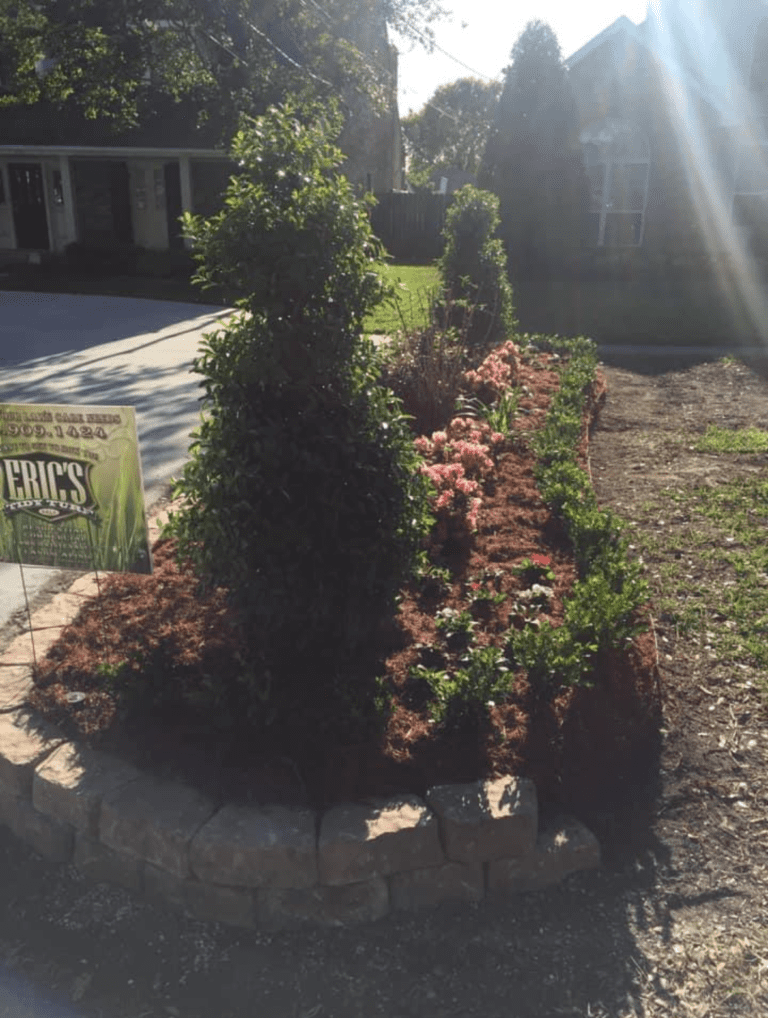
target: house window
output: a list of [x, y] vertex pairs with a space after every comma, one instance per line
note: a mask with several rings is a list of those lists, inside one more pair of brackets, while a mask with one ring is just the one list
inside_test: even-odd
[[755, 32], [750, 79], [750, 90], [754, 93], [761, 93], [768, 89], [768, 20], [763, 20], [757, 27]]
[[733, 211], [733, 222], [740, 230], [745, 241], [749, 241], [754, 251], [765, 251], [768, 244], [768, 143], [761, 144], [759, 140], [753, 137], [738, 146], [734, 180]]
[[586, 233], [589, 244], [599, 246], [638, 246], [642, 243], [648, 191], [649, 167], [649, 147], [644, 135], [632, 125], [622, 120], [609, 118], [588, 126], [580, 135], [586, 173], [590, 189], [590, 207], [586, 223]]

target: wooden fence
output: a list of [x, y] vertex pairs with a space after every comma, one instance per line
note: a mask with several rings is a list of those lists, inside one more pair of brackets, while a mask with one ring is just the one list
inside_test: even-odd
[[443, 248], [442, 232], [449, 196], [429, 193], [388, 192], [376, 195], [377, 203], [370, 214], [373, 231], [381, 240], [391, 256], [399, 261], [421, 264], [429, 263], [442, 254]]

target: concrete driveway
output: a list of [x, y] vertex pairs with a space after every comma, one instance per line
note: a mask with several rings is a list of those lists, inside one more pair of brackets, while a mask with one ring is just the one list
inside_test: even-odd
[[[147, 508], [161, 496], [171, 477], [179, 474], [187, 455], [190, 433], [199, 423], [199, 378], [189, 371], [201, 338], [231, 312], [220, 307], [117, 297], [46, 294], [0, 291], [0, 402], [135, 406], [142, 461]], [[4, 628], [25, 604], [19, 566], [0, 562], [0, 643]], [[59, 572], [29, 565], [23, 569], [28, 594], [32, 599], [55, 579]]]

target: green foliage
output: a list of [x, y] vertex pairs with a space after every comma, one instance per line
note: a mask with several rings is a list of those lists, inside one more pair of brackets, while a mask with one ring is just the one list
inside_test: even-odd
[[526, 668], [530, 682], [545, 696], [563, 685], [568, 686], [582, 684], [593, 668], [596, 654], [601, 650], [625, 646], [635, 635], [648, 628], [637, 620], [637, 610], [648, 598], [647, 585], [632, 570], [617, 592], [608, 576], [600, 570], [595, 570], [575, 586], [571, 598], [566, 602], [563, 623], [555, 628], [546, 620], [539, 627], [529, 626], [510, 632], [507, 649], [515, 664]]
[[[327, 101], [343, 92], [348, 97], [364, 95], [375, 105], [385, 102], [393, 84], [383, 61], [376, 54], [387, 47], [386, 23], [401, 34], [428, 47], [433, 34], [432, 23], [445, 13], [437, 0], [381, 0], [363, 11], [355, 0], [324, 0], [323, 5], [294, 0], [119, 0], [69, 0], [65, 3], [0, 0], [0, 36], [3, 53], [3, 91], [0, 106], [46, 102], [74, 108], [85, 117], [121, 131], [139, 126], [160, 107], [173, 117], [217, 125], [220, 140], [229, 141], [242, 111], [259, 112], [290, 95]], [[45, 73], [39, 73], [38, 61], [46, 57]]]
[[418, 184], [431, 190], [433, 181], [453, 170], [458, 170], [473, 174], [477, 172], [494, 116], [501, 88], [500, 82], [486, 82], [473, 78], [464, 78], [439, 87], [429, 101], [418, 113], [412, 113], [401, 120], [408, 161], [409, 182]]
[[499, 224], [498, 199], [493, 195], [468, 185], [457, 192], [446, 214], [444, 232], [445, 250], [438, 264], [445, 294], [442, 306], [446, 327], [456, 327], [469, 346], [483, 346], [507, 338], [515, 324], [511, 287], [507, 275], [506, 259], [500, 239], [494, 236]]
[[469, 611], [465, 609], [459, 610], [447, 607], [440, 610], [435, 617], [435, 624], [439, 634], [450, 644], [457, 644], [464, 645], [470, 643], [474, 638], [474, 630], [477, 624]]
[[492, 646], [472, 648], [461, 659], [462, 667], [451, 673], [444, 671], [417, 666], [411, 671], [414, 676], [426, 680], [432, 691], [433, 699], [429, 707], [430, 715], [434, 721], [450, 728], [476, 727], [487, 714], [487, 707], [497, 700], [503, 699], [509, 692], [509, 666], [502, 650]]
[[501, 395], [490, 405], [484, 402], [476, 396], [461, 395], [456, 401], [455, 410], [458, 415], [472, 417], [484, 421], [495, 432], [502, 434], [505, 438], [510, 435], [513, 421], [517, 415], [520, 394], [519, 390], [510, 388]]
[[357, 200], [348, 182], [336, 171], [344, 157], [330, 140], [341, 129], [341, 120], [331, 109], [312, 106], [301, 109], [291, 102], [257, 119], [244, 118], [244, 128], [234, 137], [232, 155], [242, 171], [230, 179], [221, 212], [209, 219], [185, 213], [183, 224], [186, 235], [192, 239], [199, 268], [196, 278], [203, 288], [219, 287], [255, 320], [262, 317], [267, 327], [260, 330], [260, 342], [269, 346], [270, 369], [276, 382], [290, 378], [332, 380], [339, 368], [346, 370], [366, 315], [386, 294], [376, 266], [383, 252], [369, 230], [366, 199]]
[[579, 147], [577, 111], [557, 39], [549, 26], [541, 21], [530, 22], [514, 45], [493, 129], [488, 141], [478, 177], [479, 185], [492, 191], [500, 198], [501, 230], [513, 279], [527, 275], [550, 275], [568, 256], [568, 250], [579, 246], [582, 218], [587, 206], [588, 190]]
[[530, 678], [544, 696], [555, 692], [559, 685], [580, 684], [592, 669], [596, 655], [602, 650], [620, 646], [647, 627], [638, 621], [638, 612], [648, 601], [649, 589], [636, 562], [628, 561], [626, 540], [621, 537], [619, 520], [612, 513], [599, 509], [589, 478], [575, 461], [589, 387], [593, 379], [596, 359], [594, 344], [581, 339], [554, 345], [569, 356], [560, 372], [560, 387], [552, 400], [544, 427], [532, 439], [538, 460], [535, 475], [543, 499], [563, 520], [573, 545], [579, 578], [565, 607], [563, 623], [555, 628], [549, 622], [509, 632], [508, 651], [515, 663], [527, 669]]
[[739, 453], [748, 454], [768, 451], [768, 431], [752, 427], [740, 429], [732, 429], [722, 428], [715, 425], [709, 425], [704, 435], [699, 438], [695, 445], [696, 451], [702, 452], [729, 453]]
[[187, 219], [199, 246], [200, 280], [235, 290], [242, 312], [205, 340], [193, 369], [203, 377], [204, 412], [178, 492], [188, 498], [185, 507], [171, 518], [167, 532], [178, 540], [179, 556], [191, 560], [204, 585], [226, 587], [250, 642], [241, 677], [253, 712], [260, 718], [277, 690], [288, 682], [308, 697], [337, 696], [350, 708], [372, 703], [373, 689], [354, 689], [355, 663], [394, 607], [396, 596], [415, 563], [422, 537], [429, 525], [425, 484], [404, 415], [390, 392], [377, 384], [373, 347], [360, 338], [361, 321], [380, 293], [380, 281], [373, 268], [380, 253], [370, 231], [364, 205], [357, 201], [348, 182], [334, 171], [339, 156], [327, 138], [334, 122], [310, 116], [308, 125], [292, 106], [269, 110], [238, 137], [235, 151], [242, 170], [229, 187], [223, 212], [209, 220]]
[[550, 582], [554, 580], [555, 576], [551, 568], [551, 561], [548, 556], [540, 555], [534, 555], [533, 558], [526, 557], [511, 570], [517, 575], [528, 585], [539, 583], [545, 580]]

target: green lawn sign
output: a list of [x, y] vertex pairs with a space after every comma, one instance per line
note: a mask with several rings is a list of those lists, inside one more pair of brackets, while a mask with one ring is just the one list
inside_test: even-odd
[[0, 560], [68, 569], [151, 573], [152, 565], [144, 505], [144, 494], [134, 407], [0, 404]]

